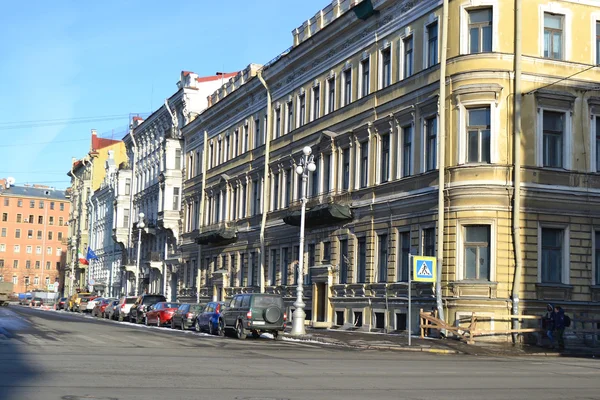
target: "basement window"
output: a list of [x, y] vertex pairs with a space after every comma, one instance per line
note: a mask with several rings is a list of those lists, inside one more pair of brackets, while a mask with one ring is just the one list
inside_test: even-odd
[[376, 329], [384, 329], [385, 327], [385, 314], [382, 312], [375, 312], [374, 315], [375, 316], [374, 320], [374, 324]]
[[396, 318], [396, 330], [399, 331], [405, 331], [407, 328], [407, 315], [404, 313], [397, 313], [395, 314]]
[[353, 325], [356, 327], [362, 327], [363, 325], [363, 313], [361, 312], [354, 312]]
[[336, 318], [335, 323], [337, 326], [341, 326], [344, 325], [344, 311], [336, 311]]

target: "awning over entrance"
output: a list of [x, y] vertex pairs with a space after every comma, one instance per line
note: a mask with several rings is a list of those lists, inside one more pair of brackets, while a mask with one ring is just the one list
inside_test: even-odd
[[237, 235], [235, 229], [231, 228], [225, 228], [221, 229], [203, 232], [198, 235], [195, 240], [197, 244], [205, 245], [208, 244], [223, 244], [232, 243], [237, 240]]
[[[305, 219], [305, 227], [312, 227], [335, 224], [350, 220], [353, 218], [350, 207], [345, 205], [331, 204], [321, 204], [306, 210]], [[300, 226], [301, 212], [300, 210], [291, 212], [282, 219], [287, 225]]]

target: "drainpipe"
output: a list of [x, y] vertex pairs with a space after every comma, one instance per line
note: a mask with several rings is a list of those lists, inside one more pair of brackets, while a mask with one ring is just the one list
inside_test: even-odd
[[264, 293], [264, 271], [265, 249], [265, 228], [266, 226], [270, 195], [269, 174], [270, 152], [270, 143], [272, 135], [272, 110], [271, 112], [272, 102], [271, 93], [262, 75], [262, 70], [259, 70], [257, 76], [258, 78], [265, 88], [267, 93], [267, 122], [265, 146], [264, 174], [263, 191], [263, 201], [264, 207], [262, 215], [260, 235], [260, 269], [259, 276], [260, 292]]
[[439, 122], [438, 167], [438, 218], [437, 241], [437, 267], [436, 290], [436, 301], [439, 318], [443, 321], [445, 320], [442, 298], [442, 290], [441, 285], [443, 264], [444, 244], [444, 229], [445, 223], [444, 219], [445, 203], [444, 199], [445, 177], [445, 135], [446, 127], [445, 125], [446, 79], [447, 47], [448, 37], [448, 0], [443, 0], [442, 19], [442, 25], [442, 45], [440, 61], [440, 76], [439, 99]]
[[[204, 222], [205, 193], [206, 183], [207, 168], [208, 146], [208, 133], [205, 129], [204, 134], [203, 148], [202, 163], [202, 181], [201, 194], [199, 215], [198, 228], [199, 233], [201, 233]], [[197, 276], [196, 281], [197, 279], [197, 301], [199, 304], [200, 300], [201, 269], [202, 245], [198, 244], [197, 266], [197, 270], [196, 272]], [[207, 270], [208, 272], [208, 265]]]
[[[75, 281], [74, 276], [75, 264], [79, 265], [78, 260], [79, 254], [78, 256], [79, 249], [81, 232], [80, 227], [81, 214], [77, 210], [81, 210], [82, 196], [81, 192], [77, 197], [77, 205], [73, 215], [80, 215], [77, 218], [77, 225], [73, 227], [72, 231], [75, 235], [75, 256], [72, 255], [71, 264], [71, 279], [69, 293], [69, 297], [73, 295]], [[75, 181], [75, 190], [72, 191], [77, 194], [79, 185], [83, 187], [83, 183], [81, 179], [75, 175], [73, 168], [74, 163], [76, 159], [73, 159], [71, 165], [71, 175]], [[73, 246], [72, 247], [73, 243], [71, 243], [71, 250]], [[71, 255], [73, 252], [71, 251]]]
[[[130, 210], [128, 232], [128, 254], [127, 261], [130, 266], [133, 256], [132, 233], [133, 225], [133, 216], [138, 214], [134, 213], [133, 206], [133, 200], [134, 194], [138, 189], [138, 180], [136, 176], [136, 169], [138, 149], [136, 141], [133, 133], [134, 129], [130, 127], [129, 135], [132, 141], [132, 147], [133, 155], [132, 168], [131, 183], [129, 198]], [[130, 289], [129, 280], [129, 274], [127, 271], [125, 275], [126, 277], [127, 289]], [[126, 296], [130, 293], [125, 293]]]
[[[512, 296], [512, 312], [513, 316], [519, 315], [519, 293], [521, 281], [522, 268], [520, 234], [520, 202], [521, 195], [520, 191], [521, 177], [521, 135], [522, 131], [521, 120], [521, 108], [522, 96], [521, 92], [522, 56], [522, 9], [521, 0], [515, 0], [515, 34], [514, 77], [514, 94], [513, 98], [514, 104], [513, 116], [514, 118], [513, 127], [514, 131], [513, 146], [513, 176], [514, 188], [512, 222], [515, 269], [513, 281]], [[519, 321], [513, 318], [512, 323], [512, 329], [519, 329]], [[512, 339], [516, 343], [517, 339], [517, 334], [513, 332]]]

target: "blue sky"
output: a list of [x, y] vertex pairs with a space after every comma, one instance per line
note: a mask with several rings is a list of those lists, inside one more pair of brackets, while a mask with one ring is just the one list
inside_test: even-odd
[[[109, 0], [100, 2], [65, 0], [51, 1], [37, 0], [5, 2], [0, 13], [0, 154], [0, 177], [15, 176], [17, 184], [38, 183], [65, 189], [69, 184], [68, 172], [72, 157], [80, 158], [89, 151], [91, 129], [96, 129], [100, 136], [121, 139], [127, 131], [129, 113], [147, 113], [159, 107], [166, 97], [175, 93], [180, 70], [192, 70], [201, 76], [212, 75], [218, 71], [236, 72], [251, 63], [264, 64], [292, 45], [291, 31], [328, 4], [329, 0], [244, 0], [186, 2]], [[101, 117], [92, 121], [89, 117]]]

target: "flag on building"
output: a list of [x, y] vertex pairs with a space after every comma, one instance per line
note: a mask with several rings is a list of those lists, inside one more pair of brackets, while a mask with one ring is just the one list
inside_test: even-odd
[[80, 251], [78, 254], [78, 259], [79, 263], [85, 265], [89, 265], [89, 263], [87, 259], [86, 259]]
[[88, 246], [87, 255], [86, 253], [86, 258], [89, 262], [89, 260], [94, 260], [98, 259], [98, 258], [92, 249]]

